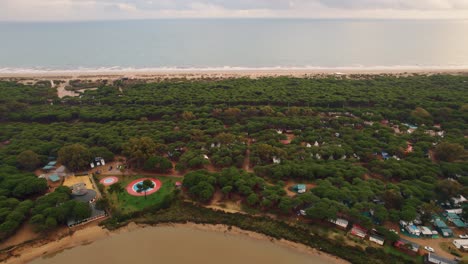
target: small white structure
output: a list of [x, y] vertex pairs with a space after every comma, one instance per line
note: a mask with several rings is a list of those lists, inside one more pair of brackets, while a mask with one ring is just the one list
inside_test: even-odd
[[281, 163], [281, 159], [276, 157], [276, 156], [272, 158], [274, 164], [278, 164]]
[[319, 145], [318, 141], [315, 141], [314, 146], [318, 147]]
[[282, 134], [283, 133], [282, 130], [278, 130], [280, 129], [276, 130], [277, 134]]
[[460, 205], [458, 204], [464, 203], [468, 201], [464, 196], [460, 195], [459, 197], [455, 197], [451, 198], [453, 202], [456, 205]]
[[209, 160], [209, 157], [205, 154], [203, 155], [205, 159]]
[[67, 176], [67, 170], [65, 166], [61, 165], [60, 167], [55, 170], [55, 173], [60, 176], [63, 177]]
[[424, 256], [424, 263], [431, 264], [457, 264], [458, 262], [454, 260], [447, 259], [434, 254], [434, 253], [429, 252], [428, 254]]
[[307, 148], [311, 148], [312, 145], [309, 143], [307, 143], [306, 146]]
[[425, 226], [418, 226], [419, 230], [420, 230], [422, 235], [427, 236], [431, 236], [433, 235], [431, 230], [427, 227]]
[[409, 233], [413, 235], [420, 236], [421, 234], [421, 230], [419, 230], [419, 228], [414, 225], [409, 225], [404, 228], [409, 232]]
[[316, 156], [316, 159], [320, 160], [321, 159], [321, 155], [317, 153], [315, 156]]
[[383, 246], [385, 242], [385, 239], [379, 236], [373, 234], [369, 236], [369, 240], [378, 244], [379, 245]]
[[92, 168], [105, 165], [105, 162], [103, 158], [99, 157], [95, 157], [93, 162], [90, 163], [90, 167]]
[[336, 219], [332, 219], [328, 221], [336, 225], [345, 229], [348, 227], [349, 223], [349, 221], [345, 219], [338, 218]]
[[453, 241], [453, 243], [457, 249], [463, 250], [464, 251], [468, 251], [468, 239], [457, 239]]
[[458, 208], [456, 209], [449, 209], [445, 210], [446, 213], [461, 214], [463, 210], [462, 208]]

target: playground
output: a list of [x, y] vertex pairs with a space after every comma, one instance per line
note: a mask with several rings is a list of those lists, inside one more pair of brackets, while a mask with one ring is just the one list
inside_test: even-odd
[[[133, 196], [147, 196], [152, 194], [158, 191], [161, 187], [161, 181], [157, 179], [149, 178], [141, 178], [133, 181], [127, 185], [126, 189], [127, 193], [128, 193]], [[142, 184], [144, 180], [149, 180], [153, 183], [154, 187], [150, 188], [146, 191], [146, 195], [144, 192], [138, 192], [138, 186]]]
[[114, 176], [109, 176], [111, 177], [107, 177], [100, 180], [101, 181], [99, 182], [105, 186], [109, 186], [113, 184], [118, 182], [119, 180], [118, 178]]
[[65, 186], [71, 187], [77, 184], [83, 183], [88, 189], [95, 189], [88, 175], [83, 175], [85, 176], [69, 176], [65, 177], [63, 184]]

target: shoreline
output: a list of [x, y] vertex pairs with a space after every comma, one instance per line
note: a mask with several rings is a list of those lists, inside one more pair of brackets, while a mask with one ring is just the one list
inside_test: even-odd
[[258, 233], [241, 229], [233, 226], [230, 229], [228, 226], [220, 224], [215, 225], [207, 224], [198, 224], [190, 222], [183, 224], [176, 223], [160, 224], [156, 225], [138, 224], [132, 222], [127, 225], [112, 231], [105, 229], [95, 224], [83, 228], [73, 232], [73, 234], [64, 236], [56, 240], [50, 241], [49, 238], [45, 238], [21, 245], [17, 248], [11, 250], [12, 254], [0, 263], [9, 264], [18, 264], [27, 263], [36, 259], [44, 257], [50, 257], [60, 253], [65, 250], [90, 244], [96, 241], [108, 238], [120, 234], [133, 231], [144, 228], [171, 227], [175, 228], [184, 227], [207, 232], [217, 232], [237, 236], [241, 236], [255, 240], [269, 241], [274, 244], [297, 252], [314, 256], [319, 256], [338, 264], [347, 264], [349, 262], [340, 258], [311, 247], [301, 244], [282, 239], [278, 240], [268, 236]]
[[277, 69], [264, 69], [260, 68], [244, 69], [199, 69], [143, 70], [102, 70], [90, 71], [82, 70], [60, 71], [39, 71], [9, 72], [0, 72], [0, 79], [29, 79], [33, 78], [40, 79], [54, 79], [95, 78], [121, 78], [125, 77], [139, 79], [164, 78], [186, 78], [190, 79], [197, 78], [233, 78], [248, 77], [252, 78], [285, 76], [294, 77], [306, 77], [336, 75], [354, 75], [358, 74], [367, 75], [400, 75], [402, 76], [416, 74], [426, 75], [439, 74], [468, 75], [468, 68], [418, 68], [404, 67], [384, 68], [334, 68], [312, 69], [291, 68]]

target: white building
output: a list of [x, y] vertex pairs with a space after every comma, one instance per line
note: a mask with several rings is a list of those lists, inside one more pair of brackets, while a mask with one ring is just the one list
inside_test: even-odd
[[419, 230], [421, 231], [422, 235], [427, 236], [431, 236], [433, 235], [432, 230], [425, 226], [418, 226]]
[[459, 197], [453, 197], [452, 200], [455, 205], [460, 205], [458, 204], [464, 203], [468, 201], [464, 196], [460, 195]]
[[348, 227], [349, 223], [349, 221], [345, 219], [338, 218], [336, 219], [332, 219], [328, 221], [339, 226], [345, 229]]
[[405, 228], [409, 233], [413, 235], [420, 236], [421, 232], [418, 227], [417, 227], [414, 225], [407, 225]]
[[462, 208], [459, 208], [455, 209], [449, 209], [445, 210], [446, 212], [446, 213], [461, 214], [463, 210]]
[[273, 157], [272, 159], [274, 164], [278, 164], [281, 163], [281, 159], [276, 157]]
[[457, 249], [463, 250], [464, 251], [468, 251], [468, 239], [457, 239], [453, 241], [453, 243]]
[[378, 244], [379, 245], [383, 246], [385, 242], [384, 238], [381, 237], [376, 235], [370, 235], [369, 238], [369, 240]]
[[424, 258], [424, 263], [433, 264], [455, 264], [459, 262], [452, 260], [444, 258], [441, 257], [432, 253], [428, 253]]

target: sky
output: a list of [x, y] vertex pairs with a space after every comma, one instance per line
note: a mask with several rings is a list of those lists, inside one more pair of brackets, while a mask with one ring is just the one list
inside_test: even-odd
[[344, 19], [348, 18], [359, 19], [468, 19], [468, 0], [0, 0], [0, 21], [77, 21], [100, 20], [150, 19], [173, 18], [323, 18]]

